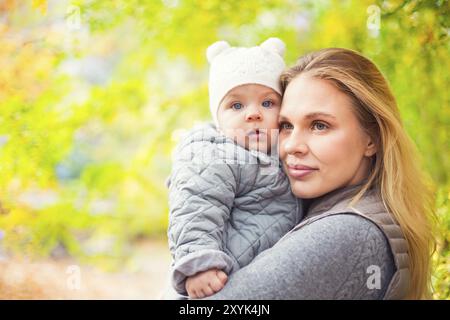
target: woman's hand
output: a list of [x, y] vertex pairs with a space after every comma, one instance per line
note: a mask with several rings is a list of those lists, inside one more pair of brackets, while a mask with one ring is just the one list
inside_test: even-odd
[[227, 276], [222, 270], [216, 269], [212, 269], [197, 273], [193, 276], [187, 278], [186, 283], [186, 289], [190, 298], [196, 299], [197, 298], [202, 298], [210, 296], [219, 291], [223, 288], [227, 280]]

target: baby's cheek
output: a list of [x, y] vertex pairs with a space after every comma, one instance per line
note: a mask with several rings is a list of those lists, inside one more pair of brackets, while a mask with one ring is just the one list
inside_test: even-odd
[[278, 124], [279, 111], [278, 108], [275, 108], [271, 110], [266, 110], [268, 111], [264, 114], [264, 118], [267, 126], [274, 127], [276, 127]]

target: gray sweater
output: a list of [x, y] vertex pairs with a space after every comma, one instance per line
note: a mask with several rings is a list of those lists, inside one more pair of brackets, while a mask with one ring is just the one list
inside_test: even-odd
[[[230, 276], [226, 285], [222, 290], [206, 299], [322, 299], [381, 299], [385, 292], [395, 271], [395, 266], [392, 254], [386, 237], [374, 223], [360, 216], [343, 213], [318, 220], [290, 233], [275, 245], [255, 258], [253, 262]], [[379, 266], [381, 275], [380, 288], [369, 288], [367, 284], [372, 273], [369, 267], [374, 265]]]

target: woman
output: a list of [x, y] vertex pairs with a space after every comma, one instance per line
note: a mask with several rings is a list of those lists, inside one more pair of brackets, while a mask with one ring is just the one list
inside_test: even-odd
[[275, 245], [258, 256], [251, 264], [232, 275], [224, 288], [209, 299], [417, 299], [429, 297], [431, 254], [434, 243], [432, 232], [434, 221], [431, 194], [426, 185], [418, 163], [413, 145], [403, 128], [395, 100], [385, 79], [375, 65], [366, 58], [351, 50], [331, 48], [322, 50], [306, 55], [282, 75], [284, 94], [280, 117], [280, 157], [291, 184], [291, 189], [297, 197], [308, 199], [305, 219]]

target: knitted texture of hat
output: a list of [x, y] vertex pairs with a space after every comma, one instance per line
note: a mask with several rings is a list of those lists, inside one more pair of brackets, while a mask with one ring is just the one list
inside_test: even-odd
[[253, 47], [232, 47], [225, 41], [218, 41], [207, 48], [207, 57], [210, 64], [209, 79], [209, 90], [210, 110], [215, 124], [218, 126], [217, 112], [220, 104], [223, 99], [229, 91], [238, 86], [246, 84], [258, 84], [266, 86], [281, 94], [280, 76], [285, 68], [285, 64], [283, 58], [285, 50], [285, 45], [283, 41], [277, 38], [269, 38], [260, 45]]

